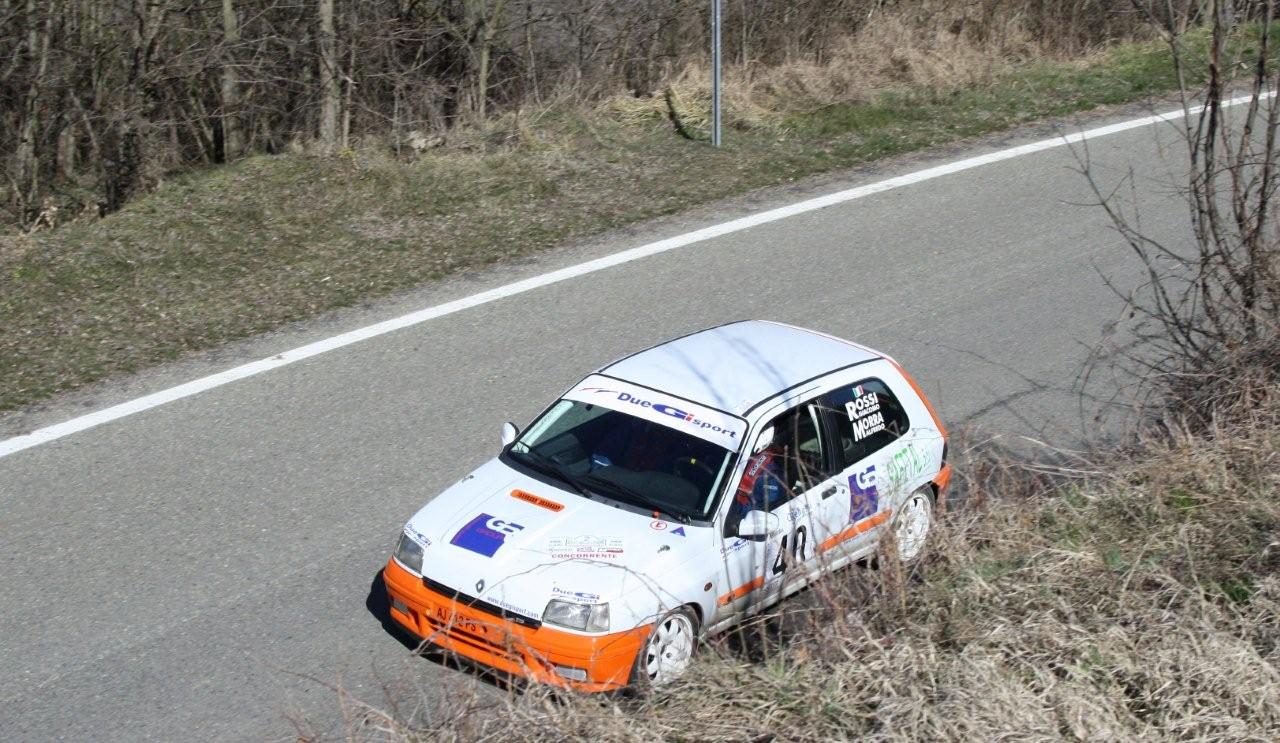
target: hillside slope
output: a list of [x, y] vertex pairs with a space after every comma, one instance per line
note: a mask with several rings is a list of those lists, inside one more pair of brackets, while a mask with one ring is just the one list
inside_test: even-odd
[[409, 716], [350, 704], [356, 739], [376, 730], [398, 740], [888, 740], [1276, 740], [1280, 732], [1280, 416], [1273, 408], [1246, 425], [1211, 436], [1184, 436], [1148, 443], [1141, 454], [1046, 476], [1027, 466], [979, 458], [957, 468], [973, 507], [954, 512], [917, 575], [905, 576], [892, 569], [851, 568], [788, 601], [770, 618], [708, 648], [687, 679], [652, 700], [563, 698], [552, 704], [542, 691], [507, 698], [502, 714], [468, 708], [466, 696]]
[[[445, 147], [397, 159], [386, 148], [368, 147], [330, 158], [293, 154], [255, 156], [227, 166], [181, 175], [105, 219], [28, 234], [0, 236], [0, 413], [87, 383], [139, 369], [471, 268], [541, 251], [573, 239], [760, 188], [1008, 128], [1032, 121], [1160, 94], [1175, 87], [1167, 52], [1160, 44], [1133, 43], [1076, 62], [1034, 62], [955, 87], [909, 88], [881, 93], [871, 98], [794, 111], [773, 99], [771, 116], [729, 131], [724, 150], [674, 135], [662, 99], [627, 99], [598, 110], [550, 107], [537, 116], [507, 116]], [[702, 109], [698, 104], [681, 104], [685, 113]]]

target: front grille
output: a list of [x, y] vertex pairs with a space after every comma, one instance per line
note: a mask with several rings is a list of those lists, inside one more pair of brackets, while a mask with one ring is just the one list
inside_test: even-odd
[[507, 620], [525, 627], [536, 629], [541, 626], [541, 621], [518, 613], [507, 610], [478, 598], [463, 593], [431, 579], [423, 575], [423, 583], [430, 590], [447, 597], [464, 605]]

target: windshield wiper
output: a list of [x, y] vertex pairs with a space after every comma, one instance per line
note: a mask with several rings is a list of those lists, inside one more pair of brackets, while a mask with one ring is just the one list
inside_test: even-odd
[[592, 494], [588, 490], [605, 491], [609, 497], [660, 514], [670, 520], [686, 524], [691, 523], [690, 516], [672, 512], [653, 503], [641, 492], [619, 483], [592, 475], [574, 475], [564, 470], [552, 460], [530, 449], [521, 452], [511, 448], [506, 452], [521, 464], [564, 483], [580, 495], [590, 498]]
[[641, 492], [620, 483], [593, 475], [583, 475], [577, 479], [590, 488], [600, 490], [608, 490], [611, 497], [654, 512], [656, 514], [660, 514], [671, 520], [687, 524], [692, 521], [689, 516], [672, 512], [653, 503]]
[[562, 469], [553, 461], [531, 450], [524, 452], [519, 452], [512, 448], [507, 453], [520, 463], [534, 470], [566, 484], [574, 491], [585, 497], [589, 497], [584, 487], [578, 482], [577, 478]]

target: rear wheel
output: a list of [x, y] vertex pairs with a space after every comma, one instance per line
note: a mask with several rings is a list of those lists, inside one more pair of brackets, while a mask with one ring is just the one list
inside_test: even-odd
[[638, 654], [633, 675], [633, 684], [641, 689], [657, 688], [669, 683], [684, 674], [691, 663], [696, 650], [698, 621], [694, 612], [689, 607], [681, 607], [667, 613], [656, 623], [645, 644]]
[[923, 552], [933, 521], [934, 501], [931, 489], [927, 486], [912, 493], [897, 513], [893, 523], [893, 533], [899, 558], [904, 564], [914, 562]]

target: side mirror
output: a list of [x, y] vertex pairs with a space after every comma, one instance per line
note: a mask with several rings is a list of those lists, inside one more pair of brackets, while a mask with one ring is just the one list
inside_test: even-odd
[[507, 422], [503, 424], [501, 431], [501, 440], [504, 447], [509, 445], [515, 441], [519, 433], [519, 431], [513, 422]]
[[782, 524], [780, 517], [773, 513], [757, 510], [753, 510], [744, 515], [738, 527], [738, 536], [744, 538], [764, 538], [781, 530]]

